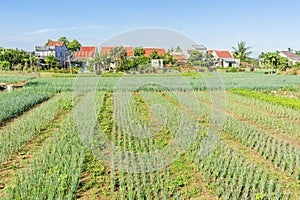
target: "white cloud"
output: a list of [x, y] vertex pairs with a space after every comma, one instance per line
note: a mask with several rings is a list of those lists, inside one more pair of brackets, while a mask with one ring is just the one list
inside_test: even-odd
[[56, 32], [70, 30], [75, 30], [80, 28], [78, 27], [67, 27], [65, 28], [48, 28], [42, 29], [29, 33], [25, 34], [28, 35], [36, 35], [52, 32]]
[[96, 25], [86, 25], [88, 26], [77, 27], [73, 27], [57, 28], [48, 28], [42, 29], [32, 32], [25, 34], [28, 35], [32, 35], [30, 36], [36, 35], [52, 32], [57, 32], [70, 30], [87, 29], [91, 29], [98, 30], [103, 29], [103, 27]]
[[34, 32], [30, 33], [27, 33], [27, 35], [36, 35], [49, 32], [55, 31], [55, 29], [41, 29]]

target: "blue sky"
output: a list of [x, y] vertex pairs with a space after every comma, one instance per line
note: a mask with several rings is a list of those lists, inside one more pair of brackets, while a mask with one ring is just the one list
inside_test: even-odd
[[[55, 39], [65, 35], [68, 39], [77, 39], [84, 45], [99, 45], [108, 39], [125, 31], [146, 27], [154, 27], [177, 31], [193, 39], [196, 43], [205, 45], [209, 49], [232, 50], [232, 46], [236, 46], [238, 41], [246, 41], [247, 45], [252, 47], [254, 58], [262, 51], [285, 50], [289, 47], [296, 50], [300, 50], [300, 0], [246, 0], [185, 0], [144, 0], [118, 1], [114, 0], [106, 1], [89, 0], [83, 1], [65, 0], [37, 1], [39, 0], [15, 1], [11, 0], [0, 2], [0, 46], [7, 48], [16, 48], [28, 50], [33, 50], [35, 45], [43, 45], [48, 38]], [[166, 38], [161, 38], [162, 42]]]

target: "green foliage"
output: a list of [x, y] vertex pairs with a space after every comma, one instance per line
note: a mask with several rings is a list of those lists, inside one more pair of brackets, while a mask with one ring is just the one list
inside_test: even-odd
[[300, 62], [296, 62], [292, 67], [297, 68], [295, 69], [300, 69]]
[[[12, 154], [21, 148], [23, 144], [27, 142], [32, 139], [35, 134], [39, 134], [41, 130], [45, 129], [54, 118], [58, 116], [59, 113], [63, 110], [70, 110], [72, 107], [72, 100], [69, 96], [65, 94], [61, 94], [29, 112], [21, 117], [16, 119], [13, 123], [1, 129], [0, 140], [0, 162], [8, 160]], [[22, 97], [20, 96], [17, 98], [22, 99]], [[10, 105], [8, 104], [5, 106], [10, 107]], [[26, 101], [28, 99], [23, 99]], [[17, 105], [21, 106], [20, 104]]]
[[236, 67], [231, 67], [227, 69], [226, 68], [226, 72], [238, 72], [238, 68]]
[[208, 64], [212, 61], [213, 57], [211, 54], [204, 54], [201, 52], [196, 50], [192, 50], [191, 52], [190, 50], [190, 55], [188, 59], [188, 62], [193, 66], [204, 66]]
[[60, 67], [60, 63], [59, 59], [52, 55], [50, 55], [46, 57], [45, 60], [45, 61], [48, 65], [47, 69], [48, 68], [49, 69], [57, 67]]
[[117, 69], [123, 68], [122, 67], [126, 62], [127, 53], [123, 46], [117, 46], [113, 48], [112, 49], [110, 53], [110, 54], [112, 57]]
[[122, 72], [106, 72], [101, 75], [103, 77], [120, 77], [124, 76], [124, 73]]
[[150, 55], [150, 59], [162, 59], [165, 57], [163, 55], [159, 54], [158, 53], [156, 50], [153, 50]]
[[141, 56], [145, 54], [144, 49], [141, 47], [136, 47], [134, 50], [134, 56], [140, 57]]
[[183, 52], [181, 48], [178, 46], [177, 46], [175, 50], [175, 52], [182, 53]]
[[150, 62], [150, 58], [146, 57], [145, 55], [141, 55], [141, 56], [136, 57], [134, 61], [135, 61], [135, 66], [140, 67], [148, 65]]
[[95, 65], [96, 67], [96, 71], [98, 70], [105, 69], [103, 70], [108, 70], [110, 67], [110, 63], [114, 62], [113, 61], [113, 57], [111, 53], [96, 53], [94, 57], [90, 62], [91, 65]]
[[265, 53], [263, 52], [260, 56], [260, 58], [262, 58], [264, 63], [266, 66], [271, 65], [271, 67], [276, 68], [284, 68], [287, 64], [288, 63], [288, 59], [283, 57], [279, 55], [279, 52], [269, 52]]
[[204, 58], [204, 54], [201, 52], [196, 50], [192, 50], [190, 53], [190, 57], [188, 58], [188, 62], [192, 64], [194, 66], [200, 66], [202, 62], [202, 61]]
[[75, 195], [82, 166], [85, 151], [77, 134], [74, 124], [71, 119], [71, 116], [62, 123], [58, 132], [53, 132], [53, 139], [48, 142], [39, 150], [38, 155], [40, 156], [35, 156], [31, 161], [28, 168], [22, 170], [16, 174], [16, 180], [15, 184], [8, 188], [7, 193], [8, 199], [24, 199], [24, 195], [27, 197], [42, 197], [45, 199], [73, 199]]
[[252, 47], [246, 47], [246, 42], [242, 41], [237, 43], [237, 49], [236, 47], [232, 47], [234, 51], [233, 54], [234, 57], [241, 60], [242, 61], [246, 60], [245, 59], [249, 58], [249, 57], [252, 52], [248, 50]]
[[167, 53], [166, 57], [164, 59], [164, 64], [171, 64], [172, 65], [176, 63], [176, 59], [175, 59], [172, 57], [174, 56], [169, 53]]
[[69, 51], [72, 53], [76, 51], [79, 51], [81, 47], [81, 44], [75, 39], [74, 39], [71, 41], [69, 41], [64, 35], [62, 38], [61, 36], [58, 40], [58, 41], [62, 41], [65, 42], [66, 45]]
[[300, 100], [294, 98], [290, 98], [277, 96], [271, 95], [256, 91], [253, 91], [245, 89], [232, 89], [231, 92], [233, 92], [235, 94], [239, 94], [245, 96], [253, 97], [264, 101], [276, 104], [297, 109], [300, 109]]
[[0, 61], [0, 70], [10, 70], [10, 66], [11, 66], [9, 62], [7, 61]]
[[33, 76], [0, 76], [0, 82], [9, 83], [15, 83], [23, 81], [27, 81], [28, 80], [36, 78]]
[[3, 68], [3, 69], [7, 70], [11, 70], [13, 66], [20, 65], [22, 65], [21, 66], [25, 64], [25, 61], [29, 59], [29, 55], [23, 50], [15, 49], [8, 49], [0, 48], [0, 64]]
[[24, 90], [18, 91], [16, 90], [11, 92], [4, 95], [1, 95], [0, 106], [0, 123], [4, 122], [4, 121], [13, 117], [19, 115], [23, 114], [25, 111], [31, 108], [35, 105], [44, 101], [48, 99], [53, 95], [52, 93], [44, 92], [37, 92], [33, 90]]
[[119, 66], [118, 66], [117, 70], [120, 71], [124, 71], [129, 70], [135, 67], [135, 58], [127, 58], [124, 63], [123, 65]]
[[181, 75], [183, 76], [187, 76], [190, 77], [188, 76], [195, 77], [201, 76], [201, 73], [197, 72], [182, 72]]

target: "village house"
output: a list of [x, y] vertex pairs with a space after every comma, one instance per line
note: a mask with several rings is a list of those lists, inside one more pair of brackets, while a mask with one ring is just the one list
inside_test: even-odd
[[[126, 53], [126, 56], [129, 57], [134, 57], [134, 48], [130, 46], [121, 46], [125, 49]], [[101, 52], [102, 54], [106, 54], [111, 53], [113, 48], [115, 48], [115, 46], [102, 46], [101, 48]], [[109, 68], [113, 70], [117, 67], [116, 66], [115, 63], [110, 63], [110, 64]]]
[[182, 52], [170, 52], [170, 55], [172, 55], [174, 60], [176, 60], [175, 64], [176, 66], [180, 66], [187, 65], [188, 63], [188, 61], [186, 55]]
[[166, 54], [166, 50], [163, 48], [143, 48], [144, 52], [144, 54], [146, 57], [150, 57], [151, 53], [154, 51], [156, 51], [158, 55], [160, 55], [165, 56]]
[[191, 45], [187, 50], [188, 54], [191, 54], [192, 51], [198, 51], [202, 53], [202, 54], [206, 54], [207, 52], [207, 48], [203, 45]]
[[[125, 50], [126, 52], [126, 56], [129, 57], [133, 57], [134, 55], [134, 48], [130, 46], [122, 46]], [[110, 53], [115, 46], [102, 46], [101, 49], [101, 53], [105, 54], [106, 53]]]
[[74, 52], [74, 56], [71, 61], [71, 63], [75, 63], [75, 64], [79, 63], [80, 64], [82, 69], [86, 69], [86, 65], [87, 67], [89, 63], [88, 62], [94, 57], [97, 52], [97, 50], [96, 46], [82, 46], [79, 52]]
[[46, 57], [52, 55], [57, 58], [60, 62], [60, 66], [63, 67], [67, 67], [68, 65], [67, 61], [68, 57], [68, 49], [65, 43], [66, 42], [60, 42], [50, 41], [44, 46], [36, 46], [35, 49], [35, 57], [36, 57], [40, 60], [45, 60]]
[[208, 53], [212, 55], [213, 55], [214, 59], [216, 62], [216, 66], [219, 67], [225, 67], [223, 68], [232, 67], [239, 67], [240, 65], [240, 61], [239, 59], [235, 59], [230, 52], [231, 51], [217, 50], [208, 50]]
[[[154, 50], [155, 51], [156, 51], [158, 55], [166, 56], [166, 52], [164, 48], [143, 48], [144, 52], [144, 54], [146, 57], [150, 57], [150, 56]], [[151, 66], [154, 68], [163, 68], [164, 64], [163, 66], [163, 59], [151, 59]]]
[[300, 62], [300, 57], [294, 53], [290, 51], [282, 51], [278, 54], [281, 56], [286, 58], [290, 61], [292, 65], [297, 64], [295, 63]]

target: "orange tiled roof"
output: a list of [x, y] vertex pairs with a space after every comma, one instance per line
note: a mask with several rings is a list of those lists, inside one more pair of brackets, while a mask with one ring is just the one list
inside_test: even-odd
[[124, 49], [126, 50], [127, 56], [134, 56], [134, 48], [132, 47], [125, 46]]
[[186, 56], [182, 55], [173, 55], [173, 59], [176, 59], [178, 61], [183, 60], [187, 60]]
[[[126, 51], [127, 56], [134, 56], [134, 48], [129, 46], [123, 46], [123, 47]], [[102, 47], [101, 48], [101, 52], [103, 53], [107, 53], [111, 52], [111, 50], [115, 47], [113, 46], [104, 46]]]
[[143, 48], [145, 53], [144, 55], [147, 57], [150, 57], [151, 53], [155, 50], [157, 51], [158, 55], [161, 55], [159, 54], [164, 55], [166, 54], [166, 52], [164, 48]]
[[77, 52], [74, 53], [74, 57], [77, 58], [84, 58], [93, 57], [96, 51], [96, 46], [82, 46], [81, 49], [81, 51]]
[[233, 58], [233, 57], [229, 51], [218, 51], [216, 50], [215, 52], [218, 57], [221, 58]]
[[60, 41], [56, 42], [58, 41], [52, 41], [48, 42], [46, 46], [58, 46], [62, 47], [64, 43], [65, 42]]
[[209, 50], [207, 51], [211, 54], [213, 54], [214, 51], [217, 57], [222, 59], [223, 58], [233, 58], [233, 57], [229, 51], [225, 51], [215, 50]]
[[82, 52], [95, 52], [96, 50], [96, 46], [82, 46], [81, 49]]
[[79, 51], [81, 52], [75, 52], [74, 55], [75, 58], [84, 58], [93, 57], [94, 56], [94, 52], [85, 52]]

